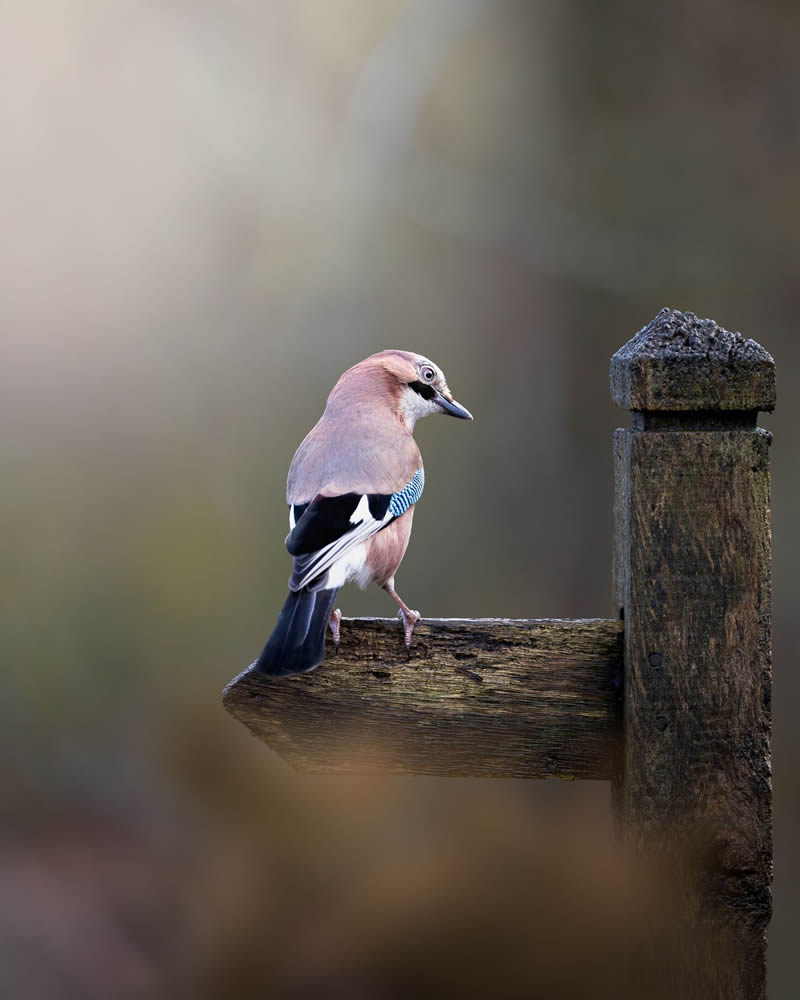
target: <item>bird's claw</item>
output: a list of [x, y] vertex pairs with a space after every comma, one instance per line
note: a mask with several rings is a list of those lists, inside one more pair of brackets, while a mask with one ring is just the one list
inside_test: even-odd
[[337, 653], [338, 651], [340, 640], [340, 628], [342, 616], [340, 609], [336, 608], [331, 613], [328, 623], [332, 633]]
[[406, 649], [410, 651], [411, 640], [414, 628], [417, 623], [421, 618], [421, 614], [417, 611], [409, 610], [407, 615], [401, 608], [398, 612], [398, 617], [402, 620], [404, 629], [404, 638]]

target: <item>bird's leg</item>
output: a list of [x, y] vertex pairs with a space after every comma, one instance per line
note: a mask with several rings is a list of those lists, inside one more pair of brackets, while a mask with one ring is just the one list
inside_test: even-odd
[[411, 639], [415, 625], [420, 620], [421, 616], [419, 612], [409, 609], [405, 603], [394, 588], [394, 580], [390, 579], [382, 588], [396, 601], [400, 608], [399, 615], [403, 619], [405, 643], [407, 649], [410, 649]]
[[342, 616], [340, 609], [336, 608], [330, 613], [329, 623], [328, 623], [332, 633], [337, 654], [340, 641], [340, 627]]

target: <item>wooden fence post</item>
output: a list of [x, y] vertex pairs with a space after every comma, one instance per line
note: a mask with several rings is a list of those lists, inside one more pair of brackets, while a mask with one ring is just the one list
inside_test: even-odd
[[615, 517], [614, 582], [616, 609], [624, 619], [624, 770], [615, 790], [616, 810], [629, 842], [677, 866], [687, 877], [685, 960], [676, 972], [675, 998], [755, 1000], [766, 996], [766, 930], [771, 908], [771, 780], [770, 776], [771, 592], [768, 449], [772, 435], [756, 427], [757, 412], [775, 407], [774, 361], [758, 344], [694, 316], [665, 309], [611, 359], [611, 389], [616, 403], [632, 412], [633, 426], [615, 433]]

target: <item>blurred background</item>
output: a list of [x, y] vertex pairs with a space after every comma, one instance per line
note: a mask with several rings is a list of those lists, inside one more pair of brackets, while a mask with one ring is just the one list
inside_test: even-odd
[[[668, 961], [670, 906], [653, 908], [652, 878], [617, 857], [605, 784], [518, 781], [299, 779], [221, 709], [220, 689], [259, 653], [285, 595], [285, 471], [341, 370], [385, 346], [418, 350], [440, 363], [475, 424], [428, 420], [418, 427], [428, 481], [397, 587], [425, 616], [610, 616], [611, 433], [628, 419], [609, 399], [608, 357], [665, 305], [706, 315], [761, 342], [778, 361], [778, 411], [761, 422], [773, 431], [776, 883], [770, 954], [771, 998], [796, 997], [800, 810], [798, 508], [800, 485], [800, 6], [791, 2], [547, 3], [536, 0], [159, 0], [49, 0], [3, 5], [0, 33], [2, 152], [0, 283], [0, 475], [3, 693], [0, 699], [0, 997], [63, 1000], [126, 997], [366, 997], [438, 995], [620, 996], [619, 963], [632, 955], [655, 985]], [[348, 590], [340, 596], [344, 615], [395, 613], [386, 595]], [[657, 957], [629, 943], [660, 939]]]

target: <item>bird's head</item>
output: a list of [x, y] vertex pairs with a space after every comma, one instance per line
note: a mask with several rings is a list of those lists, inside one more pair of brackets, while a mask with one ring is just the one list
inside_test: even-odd
[[395, 407], [399, 412], [412, 431], [417, 419], [435, 413], [443, 413], [463, 419], [473, 420], [471, 413], [455, 400], [442, 370], [433, 362], [421, 355], [411, 352], [396, 350], [387, 350], [371, 356], [345, 374], [344, 378], [352, 373], [360, 379], [369, 378], [372, 373], [383, 383], [381, 391], [388, 393]]

